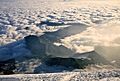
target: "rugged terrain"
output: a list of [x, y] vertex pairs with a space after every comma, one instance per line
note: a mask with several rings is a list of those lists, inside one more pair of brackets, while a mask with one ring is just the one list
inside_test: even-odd
[[[103, 66], [90, 66], [89, 68], [95, 67], [96, 70], [93, 72], [85, 72], [83, 71], [88, 71], [91, 69], [83, 70], [82, 69], [83, 72], [80, 72], [66, 73], [66, 68], [61, 66], [47, 66], [43, 64], [41, 64], [41, 60], [33, 58], [33, 59], [26, 60], [24, 56], [31, 56], [31, 54], [30, 50], [26, 49], [25, 47], [24, 37], [28, 36], [29, 35], [35, 35], [40, 36], [46, 32], [52, 32], [71, 26], [71, 28], [78, 27], [80, 26], [82, 31], [80, 33], [73, 35], [68, 36], [61, 40], [62, 45], [63, 45], [68, 48], [74, 50], [78, 53], [83, 53], [91, 51], [96, 51], [101, 54], [105, 53], [106, 55], [116, 53], [120, 53], [119, 52], [116, 48], [114, 53], [113, 48], [109, 48], [108, 47], [107, 52], [97, 50], [98, 48], [101, 49], [99, 46], [104, 46], [113, 47], [120, 46], [119, 44], [120, 30], [119, 28], [120, 24], [120, 8], [119, 4], [120, 2], [116, 0], [115, 1], [109, 0], [108, 1], [90, 0], [81, 1], [75, 0], [55, 0], [57, 1], [49, 0], [16, 0], [0, 0], [0, 61], [3, 61], [8, 58], [15, 58], [16, 56], [17, 63], [16, 65], [17, 67], [14, 72], [17, 73], [54, 73], [56, 74], [40, 74], [26, 75], [27, 76], [23, 78], [21, 77], [25, 75], [9, 75], [11, 76], [2, 75], [0, 76], [0, 80], [5, 81], [9, 79], [15, 79], [19, 81], [18, 79], [27, 79], [28, 77], [35, 76], [31, 78], [33, 79], [32, 80], [39, 78], [40, 80], [57, 81], [59, 80], [64, 81], [69, 81], [85, 80], [85, 79], [84, 78], [88, 77], [86, 81], [91, 79], [98, 80], [119, 81], [120, 75], [119, 69], [114, 67], [108, 66], [106, 68]], [[81, 23], [87, 26], [87, 28], [85, 29], [81, 27]], [[59, 43], [55, 42], [55, 45], [59, 45]], [[100, 71], [95, 71], [100, 68]], [[62, 73], [55, 73], [56, 72], [64, 72]], [[104, 71], [104, 69], [107, 69], [107, 71]]]

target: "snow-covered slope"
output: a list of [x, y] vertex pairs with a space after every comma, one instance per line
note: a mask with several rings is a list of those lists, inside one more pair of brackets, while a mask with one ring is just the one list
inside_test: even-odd
[[[84, 0], [86, 1], [80, 0], [82, 1], [76, 0], [0, 0], [0, 52], [0, 60], [3, 61], [10, 57], [10, 58], [14, 58], [19, 59], [16, 57], [23, 56], [29, 56], [31, 55], [30, 50], [26, 49], [26, 46], [24, 42], [24, 37], [28, 36], [29, 35], [35, 35], [39, 36], [43, 34], [45, 33], [43, 32], [51, 32], [68, 27], [71, 25], [71, 31], [73, 26], [73, 31], [75, 27], [75, 26], [79, 27], [79, 24], [83, 24], [89, 26], [85, 31], [82, 31], [76, 35], [69, 36], [63, 39], [61, 39], [61, 43], [68, 48], [76, 51], [81, 53], [90, 51], [94, 50], [94, 46], [103, 44], [104, 45], [107, 43], [113, 45], [114, 40], [112, 42], [109, 40], [113, 40], [119, 37], [119, 26], [118, 24], [115, 28], [113, 26], [109, 28], [107, 23], [110, 21], [114, 25], [120, 21], [120, 8], [119, 4], [120, 2], [115, 0], [114, 1], [110, 0], [106, 1], [92, 0]], [[35, 72], [43, 73], [41, 72], [57, 72], [64, 71], [64, 67], [59, 67], [53, 66], [55, 67], [49, 67], [45, 65], [41, 65], [41, 63], [40, 59], [28, 59], [30, 60], [25, 60], [21, 62], [18, 62], [16, 66], [18, 66], [15, 72], [22, 73], [34, 73], [35, 70], [38, 66], [40, 71]], [[55, 42], [56, 45], [59, 45], [59, 42]], [[109, 35], [109, 33], [113, 33]], [[112, 31], [114, 32], [109, 32]], [[7, 56], [2, 56], [5, 55]]]

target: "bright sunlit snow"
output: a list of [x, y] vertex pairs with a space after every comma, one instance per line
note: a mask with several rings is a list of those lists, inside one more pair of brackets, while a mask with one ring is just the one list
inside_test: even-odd
[[[60, 40], [61, 41], [56, 41], [52, 44], [58, 46], [62, 45], [76, 53], [78, 53], [82, 54], [88, 52], [94, 51], [96, 52], [108, 60], [113, 62], [117, 61], [114, 59], [119, 59], [120, 55], [119, 56], [120, 48], [120, 16], [120, 5], [119, 7], [120, 1], [118, 0], [0, 0], [0, 61], [4, 61], [15, 58], [17, 62], [15, 72], [18, 73], [38, 73], [57, 72], [61, 72], [65, 70], [66, 69], [65, 67], [57, 66], [49, 67], [43, 64], [41, 64], [41, 60], [33, 58], [33, 59], [26, 60], [26, 58], [28, 58], [32, 57], [32, 55], [31, 50], [27, 49], [24, 37], [28, 36], [29, 35], [34, 35], [39, 36], [44, 35], [45, 32], [53, 32], [58, 31], [54, 37], [57, 38], [57, 35]], [[54, 56], [63, 57], [72, 57], [75, 55], [72, 53], [66, 53], [66, 55], [61, 55], [56, 52], [53, 53], [52, 49], [47, 50], [47, 52], [51, 52], [49, 54]], [[55, 49], [59, 51], [57, 48], [53, 48]], [[81, 26], [84, 25], [85, 27]], [[61, 31], [64, 30], [66, 31]]]

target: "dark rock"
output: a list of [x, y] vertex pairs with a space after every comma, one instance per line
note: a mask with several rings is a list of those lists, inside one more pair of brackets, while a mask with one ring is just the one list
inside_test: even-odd
[[83, 55], [87, 55], [88, 53], [88, 57], [86, 58], [68, 58], [54, 57], [55, 58], [51, 57], [53, 58], [48, 58], [45, 60], [45, 64], [49, 66], [53, 66], [56, 65], [60, 66], [71, 67], [75, 69], [82, 69], [89, 65], [94, 64], [109, 64], [111, 63], [98, 54], [96, 52], [92, 51], [93, 52], [83, 53]]
[[[53, 42], [52, 42], [48, 39], [44, 37], [44, 35], [39, 37], [32, 35], [25, 37], [26, 44], [29, 50], [32, 52], [33, 56], [40, 58], [44, 64], [45, 63], [47, 65], [51, 66], [58, 65], [67, 67], [78, 68], [82, 69], [91, 64], [109, 64], [109, 61], [108, 61], [103, 57], [98, 54], [94, 51], [80, 54], [75, 54], [75, 52], [70, 49], [69, 49], [62, 45], [58, 46], [54, 45]], [[87, 57], [83, 59], [84, 58], [80, 58], [83, 56], [83, 57]]]
[[71, 68], [69, 67], [76, 69], [82, 69], [86, 67], [88, 65], [93, 63], [91, 60], [87, 59], [81, 59], [67, 58], [63, 58], [57, 57], [55, 58], [50, 58], [45, 61], [45, 64], [49, 66], [55, 66], [53, 65], [68, 67], [66, 68]]
[[57, 22], [45, 21], [41, 21], [41, 23], [39, 24], [37, 24], [37, 26], [41, 25], [54, 26], [60, 26], [65, 24], [61, 22]]
[[27, 30], [31, 29], [28, 27], [23, 28], [26, 30]]
[[1, 61], [0, 64], [0, 73], [7, 74], [14, 74], [13, 70], [16, 68], [15, 65], [15, 59], [11, 59], [6, 61]]

